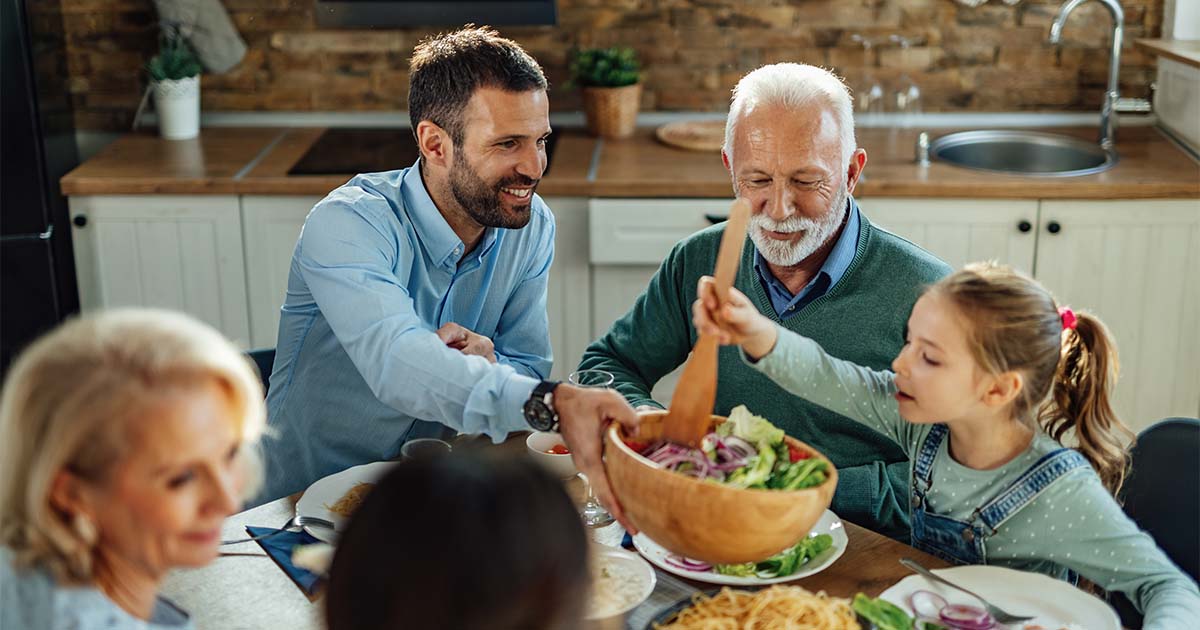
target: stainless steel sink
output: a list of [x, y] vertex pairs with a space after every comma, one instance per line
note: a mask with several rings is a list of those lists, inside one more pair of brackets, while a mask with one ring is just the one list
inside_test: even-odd
[[1070, 137], [1038, 132], [1010, 130], [980, 130], [954, 133], [938, 138], [929, 145], [932, 159], [971, 169], [1018, 174], [1027, 176], [1064, 177], [1094, 174], [1108, 169], [1116, 164], [1118, 158], [1115, 152], [1104, 150], [1098, 145]]

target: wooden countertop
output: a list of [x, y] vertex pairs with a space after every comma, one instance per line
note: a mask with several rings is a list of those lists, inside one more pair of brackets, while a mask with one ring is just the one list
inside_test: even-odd
[[1200, 40], [1147, 39], [1135, 39], [1135, 45], [1145, 51], [1195, 67], [1200, 67]]
[[[168, 142], [146, 132], [125, 135], [61, 179], [63, 192], [68, 195], [162, 194], [257, 194], [322, 195], [345, 182], [351, 175], [294, 176], [286, 174], [322, 133], [323, 128], [281, 129], [214, 127], [204, 129], [198, 139]], [[865, 176], [855, 194], [859, 197], [1069, 198], [1074, 199], [1151, 198], [1200, 198], [1200, 164], [1182, 151], [1154, 127], [1131, 127], [1118, 130], [1117, 143], [1120, 160], [1114, 168], [1100, 174], [1066, 178], [1042, 178], [978, 172], [936, 162], [923, 169], [912, 162], [916, 130], [858, 129], [859, 142], [869, 153]], [[681, 150], [664, 145], [653, 139], [653, 129], [647, 127], [628, 140], [596, 140], [577, 131], [561, 131], [551, 170], [537, 190], [543, 196], [729, 198], [732, 193], [730, 180], [718, 154]], [[1095, 128], [1052, 128], [1043, 130], [1094, 140]], [[940, 129], [929, 133], [934, 138], [954, 130]]]

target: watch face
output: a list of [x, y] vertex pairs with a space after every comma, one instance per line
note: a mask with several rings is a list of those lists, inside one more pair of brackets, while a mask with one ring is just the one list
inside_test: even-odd
[[551, 409], [541, 400], [537, 399], [531, 399], [526, 402], [524, 409], [524, 414], [530, 426], [539, 431], [549, 431], [553, 429], [555, 424], [555, 415]]

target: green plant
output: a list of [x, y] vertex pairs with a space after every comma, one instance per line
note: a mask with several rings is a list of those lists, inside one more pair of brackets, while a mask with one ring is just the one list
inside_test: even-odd
[[169, 26], [165, 26], [160, 41], [160, 51], [146, 64], [146, 70], [153, 81], [181, 80], [201, 74], [203, 68], [195, 53], [176, 28]]
[[635, 51], [630, 48], [615, 48], [593, 48], [575, 49], [571, 51], [569, 65], [570, 79], [568, 87], [620, 87], [636, 84], [639, 79], [639, 66]]

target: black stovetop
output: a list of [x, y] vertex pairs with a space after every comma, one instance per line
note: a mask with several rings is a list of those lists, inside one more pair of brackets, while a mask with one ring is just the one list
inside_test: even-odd
[[[409, 167], [415, 163], [420, 154], [410, 129], [379, 128], [334, 128], [325, 131], [293, 167], [288, 171], [289, 175], [352, 175], [363, 173], [385, 171]], [[549, 171], [549, 161], [552, 156], [556, 138], [551, 134], [546, 145], [548, 164], [543, 176]]]

